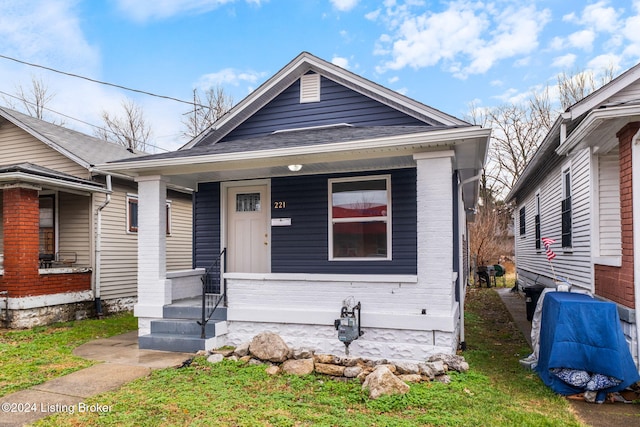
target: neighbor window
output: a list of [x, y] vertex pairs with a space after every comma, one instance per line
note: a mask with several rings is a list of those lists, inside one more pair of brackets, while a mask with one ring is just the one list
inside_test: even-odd
[[390, 176], [374, 176], [370, 177], [346, 178], [329, 180], [329, 260], [391, 260], [391, 211]]
[[541, 227], [540, 210], [541, 212], [540, 205], [540, 195], [538, 192], [536, 195], [536, 204], [535, 227], [535, 248], [538, 250], [542, 249], [541, 248]]
[[562, 239], [562, 247], [567, 248], [572, 247], [572, 216], [571, 193], [571, 172], [570, 168], [565, 168], [562, 173], [563, 197], [561, 204], [561, 217]]
[[[138, 230], [138, 200], [136, 196], [127, 196], [127, 229], [129, 232], [136, 233]], [[167, 235], [171, 234], [171, 203], [167, 201], [166, 206], [166, 233]]]
[[51, 195], [39, 196], [39, 252], [41, 257], [47, 257], [52, 260], [56, 252], [55, 247], [55, 196]]
[[525, 207], [522, 207], [519, 211], [519, 231], [521, 236], [526, 234], [525, 217]]

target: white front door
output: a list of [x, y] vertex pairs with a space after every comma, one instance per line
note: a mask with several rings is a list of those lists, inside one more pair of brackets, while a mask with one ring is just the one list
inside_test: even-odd
[[228, 187], [227, 192], [227, 272], [269, 272], [269, 256], [270, 256], [268, 227], [269, 215], [269, 207], [267, 199], [267, 185], [255, 185], [239, 187]]

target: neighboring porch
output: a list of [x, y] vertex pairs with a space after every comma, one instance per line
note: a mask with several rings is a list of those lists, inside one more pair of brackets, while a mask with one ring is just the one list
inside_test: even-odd
[[13, 166], [0, 168], [1, 195], [0, 200], [1, 223], [0, 228], [0, 289], [3, 293], [4, 300], [0, 305], [3, 312], [2, 318], [8, 327], [26, 327], [89, 316], [93, 309], [92, 278], [92, 228], [93, 224], [91, 210], [93, 192], [105, 190], [98, 184], [29, 164]]

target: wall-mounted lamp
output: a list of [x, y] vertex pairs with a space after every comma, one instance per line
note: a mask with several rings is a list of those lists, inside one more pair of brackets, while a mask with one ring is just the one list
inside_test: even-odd
[[293, 172], [297, 172], [301, 170], [302, 169], [302, 165], [298, 164], [291, 164], [293, 165], [288, 165], [288, 169]]

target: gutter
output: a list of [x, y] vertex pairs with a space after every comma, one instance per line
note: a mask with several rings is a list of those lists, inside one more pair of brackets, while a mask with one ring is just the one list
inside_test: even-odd
[[[640, 308], [640, 234], [639, 227], [635, 226], [633, 233], [633, 248], [634, 258], [633, 262], [634, 268], [634, 290], [636, 334], [637, 357], [636, 366], [640, 372], [640, 318], [639, 314]], [[640, 142], [640, 129], [634, 136], [631, 141], [632, 151], [632, 174], [636, 173], [640, 174]], [[640, 201], [637, 197], [633, 197], [632, 213], [633, 217], [632, 220], [636, 225], [640, 224]], [[640, 180], [633, 178], [632, 187], [633, 196], [640, 194]]]
[[107, 195], [106, 193], [105, 201], [96, 209], [96, 233], [95, 256], [94, 292], [96, 313], [98, 318], [102, 318], [103, 314], [101, 298], [101, 240], [102, 228], [101, 224], [102, 220], [102, 210], [110, 203], [112, 188], [111, 175], [106, 175]]

